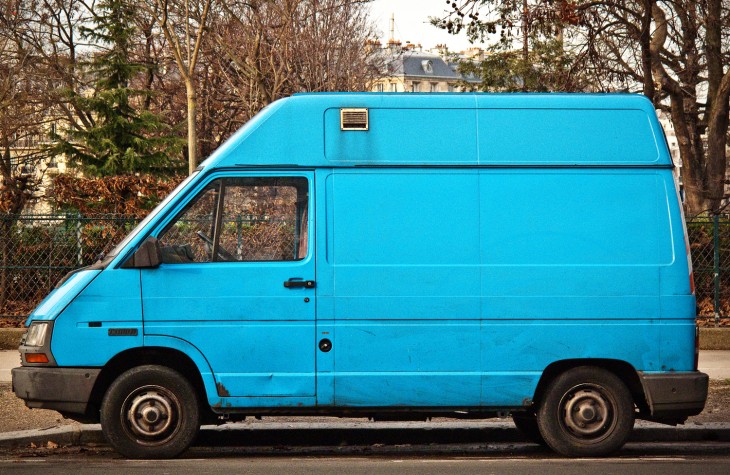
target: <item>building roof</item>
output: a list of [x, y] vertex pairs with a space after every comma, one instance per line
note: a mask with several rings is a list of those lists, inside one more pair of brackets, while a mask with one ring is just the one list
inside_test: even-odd
[[395, 63], [398, 64], [400, 74], [411, 77], [418, 77], [449, 80], [460, 80], [461, 76], [458, 72], [451, 68], [440, 56], [429, 53], [405, 51]]
[[396, 52], [386, 52], [386, 62], [389, 76], [402, 76], [408, 79], [429, 81], [429, 80], [453, 82], [464, 80], [472, 82], [479, 79], [472, 76], [467, 77], [458, 72], [458, 63], [448, 63], [444, 58], [437, 54], [412, 50], [404, 50]]

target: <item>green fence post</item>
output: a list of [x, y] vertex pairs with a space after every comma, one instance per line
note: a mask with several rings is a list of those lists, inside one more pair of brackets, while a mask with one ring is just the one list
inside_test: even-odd
[[236, 218], [236, 229], [237, 235], [236, 254], [237, 258], [241, 259], [242, 252], [243, 238], [242, 234], [243, 226], [243, 218], [239, 213]]
[[83, 263], [83, 258], [82, 235], [82, 229], [81, 214], [77, 212], [76, 219], [77, 217], [76, 228], [77, 254], [77, 266], [81, 267]]
[[713, 258], [714, 276], [714, 300], [713, 304], [714, 308], [715, 326], [719, 328], [719, 318], [720, 304], [719, 300], [720, 296], [720, 277], [719, 273], [720, 269], [719, 228], [719, 214], [713, 214], [713, 240], [714, 254]]
[[50, 239], [49, 246], [48, 256], [47, 281], [46, 292], [51, 292], [49, 291], [53, 289], [55, 282], [53, 282], [53, 270], [52, 272], [54, 259], [55, 259], [54, 252], [55, 235], [49, 235]]

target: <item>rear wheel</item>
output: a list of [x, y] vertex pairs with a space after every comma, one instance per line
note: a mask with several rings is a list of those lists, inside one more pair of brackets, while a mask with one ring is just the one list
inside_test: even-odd
[[548, 446], [560, 454], [568, 456], [605, 456], [621, 448], [628, 438], [633, 428], [635, 414], [632, 396], [625, 384], [614, 374], [602, 368], [585, 366], [575, 368], [565, 372], [550, 383], [537, 413], [537, 422], [540, 432]]
[[128, 370], [117, 378], [108, 389], [102, 402], [101, 413], [102, 431], [109, 442], [119, 453], [129, 458], [171, 458], [177, 456], [188, 448], [196, 436], [200, 423], [200, 418], [197, 394], [188, 380], [176, 371], [166, 367], [153, 365], [145, 365]]

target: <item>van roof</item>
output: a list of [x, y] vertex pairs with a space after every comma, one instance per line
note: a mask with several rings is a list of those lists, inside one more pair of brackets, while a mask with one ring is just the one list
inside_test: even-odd
[[[215, 151], [204, 163], [204, 167], [267, 166], [318, 167], [395, 166], [673, 166], [662, 131], [651, 102], [644, 96], [631, 94], [431, 93], [305, 93], [279, 100], [267, 106]], [[354, 113], [354, 127], [342, 122], [341, 112], [344, 108]]]

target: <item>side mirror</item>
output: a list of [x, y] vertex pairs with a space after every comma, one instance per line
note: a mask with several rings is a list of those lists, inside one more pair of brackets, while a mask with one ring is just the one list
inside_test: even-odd
[[121, 267], [126, 269], [137, 268], [156, 268], [162, 263], [162, 254], [158, 240], [154, 237], [149, 236]]

